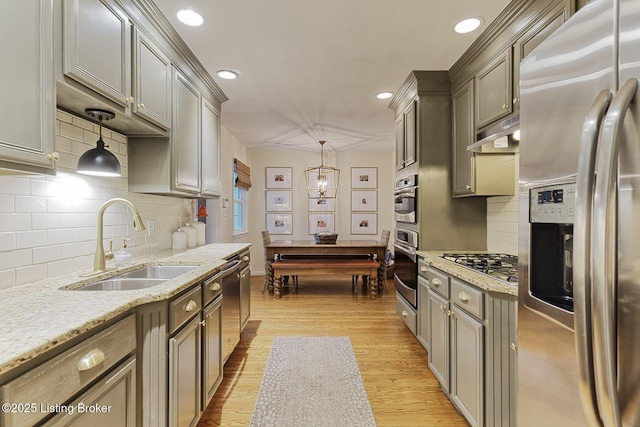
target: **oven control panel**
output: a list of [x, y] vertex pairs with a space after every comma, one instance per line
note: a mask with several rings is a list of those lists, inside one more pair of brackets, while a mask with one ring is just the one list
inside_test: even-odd
[[535, 188], [530, 190], [530, 223], [536, 223], [573, 224], [575, 211], [575, 201], [576, 183], [556, 185]]

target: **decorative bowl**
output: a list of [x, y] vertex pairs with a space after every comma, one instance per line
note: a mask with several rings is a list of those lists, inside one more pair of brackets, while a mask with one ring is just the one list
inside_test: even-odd
[[319, 233], [315, 233], [314, 236], [315, 243], [322, 244], [335, 244], [338, 236], [338, 233], [332, 232], [321, 232]]

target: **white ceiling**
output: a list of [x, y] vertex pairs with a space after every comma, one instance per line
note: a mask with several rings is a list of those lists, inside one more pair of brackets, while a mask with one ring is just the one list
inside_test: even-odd
[[[393, 150], [395, 136], [393, 112], [388, 109], [389, 100], [377, 100], [375, 94], [381, 91], [396, 91], [412, 70], [448, 70], [507, 4], [509, 0], [154, 0], [158, 6], [229, 98], [222, 106], [222, 125], [248, 148], [265, 146], [318, 151], [318, 140], [327, 140], [325, 150]], [[455, 34], [452, 29], [456, 22], [467, 17], [483, 17], [484, 23], [480, 29], [465, 35]], [[203, 15], [205, 22], [201, 27], [188, 27], [177, 20], [176, 11], [188, 7]], [[222, 80], [215, 74], [219, 69], [232, 69], [240, 74], [236, 80]]]

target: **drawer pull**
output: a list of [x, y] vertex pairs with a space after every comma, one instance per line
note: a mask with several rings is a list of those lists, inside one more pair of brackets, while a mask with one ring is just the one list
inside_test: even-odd
[[243, 256], [242, 259], [243, 262], [248, 262], [250, 260], [249, 256]]
[[78, 367], [78, 371], [80, 372], [89, 370], [104, 362], [105, 358], [105, 354], [100, 350], [94, 349], [82, 358]]
[[403, 317], [407, 317], [408, 316], [408, 312], [405, 310], [404, 309], [401, 313]]
[[425, 266], [421, 266], [420, 269], [421, 272], [426, 273], [427, 271], [427, 267]]
[[464, 302], [468, 302], [470, 300], [470, 296], [465, 292], [464, 291], [460, 291], [458, 294], [458, 298], [462, 301]]
[[221, 289], [221, 285], [217, 282], [213, 282], [215, 283], [211, 284], [210, 289], [212, 291], [219, 291]]
[[438, 286], [440, 286], [442, 283], [440, 279], [436, 278], [435, 277], [432, 281], [433, 285]]
[[191, 300], [186, 304], [185, 308], [185, 312], [190, 312], [196, 310], [198, 307], [197, 303], [195, 301]]
[[517, 351], [517, 345], [515, 343], [511, 343], [510, 346], [511, 350], [513, 351]]

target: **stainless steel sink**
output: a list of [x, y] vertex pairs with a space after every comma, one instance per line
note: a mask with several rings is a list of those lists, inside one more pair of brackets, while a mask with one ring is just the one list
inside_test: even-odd
[[154, 266], [147, 266], [115, 277], [124, 278], [137, 278], [160, 279], [164, 279], [166, 280], [174, 278], [198, 267], [199, 266], [175, 265], [158, 265]]
[[104, 280], [77, 288], [73, 288], [72, 290], [90, 291], [112, 291], [135, 290], [152, 287], [160, 284], [169, 279], [163, 279], [125, 278], [118, 277]]
[[65, 289], [71, 290], [92, 291], [96, 290], [101, 291], [115, 291], [143, 289], [155, 286], [181, 275], [189, 271], [199, 267], [200, 266], [176, 265], [158, 265], [156, 266], [148, 266], [93, 283], [83, 286], [74, 288], [70, 287]]

